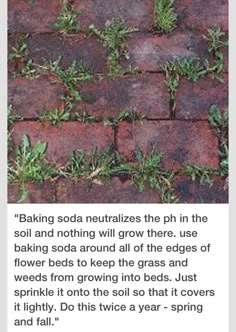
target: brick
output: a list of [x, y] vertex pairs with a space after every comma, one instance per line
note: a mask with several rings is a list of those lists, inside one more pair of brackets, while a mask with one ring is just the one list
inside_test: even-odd
[[52, 126], [48, 123], [42, 123], [23, 121], [25, 122], [19, 122], [14, 124], [13, 141], [15, 146], [21, 144], [22, 140], [22, 135], [25, 134], [29, 136], [33, 145], [39, 141], [44, 142], [48, 142], [47, 159], [52, 162], [56, 162], [60, 164], [64, 164], [67, 161], [70, 154], [73, 150], [80, 149], [89, 152], [94, 148], [102, 149], [113, 144], [113, 130], [109, 127], [105, 127], [101, 124], [86, 124], [75, 122], [66, 122], [62, 123], [61, 127], [56, 126]]
[[122, 122], [119, 127], [117, 142], [119, 152], [129, 160], [133, 160], [133, 152], [138, 146], [144, 153], [148, 153], [151, 149], [152, 145], [156, 145], [157, 149], [163, 153], [163, 165], [168, 168], [178, 169], [185, 163], [194, 163], [201, 164], [209, 168], [218, 166], [218, 143], [217, 138], [213, 130], [211, 130], [207, 122], [192, 122], [171, 120], [169, 121], [163, 120], [163, 121], [136, 123], [133, 126]]
[[123, 65], [129, 67], [130, 65], [134, 67], [138, 67], [141, 71], [156, 71], [160, 70], [162, 65], [166, 63], [167, 60], [174, 57], [188, 58], [190, 57], [205, 56], [207, 53], [207, 44], [205, 40], [200, 35], [188, 33], [176, 32], [168, 36], [163, 34], [162, 36], [149, 34], [137, 33], [130, 35], [128, 42], [128, 50], [130, 57], [129, 61], [124, 61]]
[[81, 10], [81, 14], [79, 20], [82, 26], [88, 27], [92, 23], [99, 28], [105, 26], [106, 22], [118, 16], [120, 16], [124, 18], [127, 25], [131, 27], [136, 27], [142, 30], [149, 30], [152, 28], [153, 20], [153, 0], [135, 0], [137, 1], [129, 0], [89, 0], [83, 1], [75, 0], [74, 3], [75, 8]]
[[134, 109], [139, 114], [145, 115], [151, 118], [169, 118], [169, 110], [168, 93], [164, 81], [164, 76], [157, 74], [151, 74], [147, 75], [140, 75], [111, 79], [102, 79], [83, 83], [80, 90], [83, 102], [77, 106], [93, 115], [110, 117], [115, 116], [121, 111]]
[[211, 187], [207, 184], [201, 184], [196, 181], [194, 183], [189, 177], [183, 176], [181, 177], [177, 177], [175, 181], [175, 190], [176, 195], [179, 199], [179, 203], [228, 203], [228, 190], [226, 180], [219, 177], [214, 177], [214, 182]]
[[142, 192], [139, 192], [137, 188], [131, 184], [131, 180], [128, 180], [123, 183], [118, 178], [114, 178], [112, 181], [104, 184], [103, 185], [93, 184], [91, 189], [88, 187], [88, 183], [84, 180], [78, 180], [78, 182], [75, 182], [68, 179], [61, 179], [58, 181], [57, 194], [57, 203], [124, 203], [160, 203], [160, 196], [158, 191], [147, 188]]
[[58, 34], [56, 35], [43, 34], [39, 35], [35, 35], [29, 38], [28, 44], [29, 46], [29, 56], [37, 63], [43, 63], [43, 59], [56, 61], [60, 57], [62, 56], [61, 65], [64, 69], [70, 66], [72, 61], [75, 60], [78, 62], [82, 62], [89, 66], [94, 72], [102, 72], [106, 71], [106, 65], [107, 59], [106, 57], [107, 51], [98, 40], [94, 37], [89, 38], [87, 37], [80, 36], [68, 38], [64, 38]]
[[212, 105], [215, 105], [220, 108], [224, 108], [228, 106], [228, 77], [226, 74], [224, 78], [225, 82], [226, 83], [222, 83], [217, 80], [213, 80], [208, 78], [202, 78], [196, 82], [192, 82], [187, 80], [181, 80], [179, 88], [177, 93], [176, 100], [176, 117], [179, 119], [208, 119], [209, 114], [209, 110]]
[[207, 0], [209, 1], [201, 0], [196, 0], [189, 3], [189, 0], [175, 0], [175, 6], [177, 10], [179, 19], [178, 22], [180, 28], [188, 27], [193, 29], [197, 29], [204, 30], [210, 27], [217, 26], [221, 27], [224, 31], [228, 31], [228, 0]]
[[[20, 203], [44, 203], [46, 204], [51, 203], [55, 203], [56, 196], [56, 192], [55, 183], [47, 181], [46, 181], [42, 183], [27, 183], [26, 186], [26, 190], [28, 191], [28, 195], [26, 199], [22, 202]], [[9, 185], [8, 188], [8, 203], [18, 203], [18, 202], [20, 198], [20, 190], [18, 186], [14, 185]]]
[[9, 32], [23, 32], [25, 33], [40, 32], [42, 33], [56, 31], [52, 27], [52, 25], [55, 21], [61, 9], [60, 1], [56, 0], [43, 0], [37, 1], [33, 0], [32, 2], [24, 0], [8, 0], [8, 26]]
[[55, 77], [47, 75], [44, 75], [37, 79], [32, 79], [22, 78], [10, 79], [8, 85], [8, 100], [10, 105], [11, 103], [16, 114], [20, 115], [24, 118], [32, 118], [39, 117], [42, 113], [42, 111], [46, 111], [56, 107], [60, 109], [63, 108], [64, 104], [62, 98], [65, 94], [64, 87], [61, 83], [55, 81]]

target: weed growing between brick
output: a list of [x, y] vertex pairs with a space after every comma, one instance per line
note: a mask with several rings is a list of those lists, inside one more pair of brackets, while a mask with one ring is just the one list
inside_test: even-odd
[[65, 34], [69, 34], [78, 32], [81, 28], [80, 24], [78, 21], [78, 19], [81, 13], [80, 11], [76, 11], [73, 6], [72, 1], [68, 0], [70, 1], [64, 2], [62, 4], [62, 10], [60, 14], [59, 14], [57, 18], [57, 22], [53, 24], [53, 28]]
[[73, 151], [73, 152], [65, 169], [64, 175], [74, 178], [83, 178], [89, 180], [93, 182], [100, 183], [106, 179], [111, 177], [114, 172], [114, 168], [116, 163], [117, 157], [116, 159], [115, 152], [109, 147], [98, 153], [96, 148], [91, 151], [91, 153], [86, 153], [81, 150]]
[[81, 97], [78, 91], [80, 81], [90, 80], [92, 77], [92, 75], [88, 67], [87, 67], [83, 64], [79, 64], [74, 60], [68, 68], [64, 70], [59, 65], [59, 63], [61, 59], [59, 58], [56, 62], [52, 63], [50, 63], [48, 67], [49, 71], [57, 75], [61, 80], [70, 92], [70, 96], [73, 97], [76, 102], [77, 102], [81, 101]]
[[177, 199], [174, 193], [174, 189], [172, 185], [172, 182], [174, 178], [174, 173], [171, 171], [164, 168], [162, 164], [162, 153], [158, 153], [154, 147], [149, 154], [145, 156], [141, 150], [137, 148], [134, 153], [135, 155], [135, 163], [132, 164], [128, 163], [122, 163], [119, 167], [119, 173], [125, 173], [131, 177], [132, 183], [138, 187], [139, 191], [143, 191], [145, 189], [145, 185], [149, 185], [151, 189], [156, 189], [160, 192], [161, 196], [161, 203], [177, 203]]
[[207, 184], [212, 186], [214, 182], [214, 175], [219, 175], [224, 178], [228, 178], [228, 117], [228, 110], [221, 111], [214, 105], [210, 108], [208, 120], [210, 124], [216, 131], [219, 141], [219, 149], [220, 165], [220, 169], [207, 168], [202, 165], [192, 164], [185, 164], [180, 172], [180, 175], [185, 175], [189, 176], [192, 181], [196, 181], [202, 184]]
[[174, 116], [176, 106], [175, 103], [176, 96], [179, 85], [180, 79], [181, 77], [185, 77], [189, 80], [196, 82], [200, 78], [206, 74], [206, 71], [201, 64], [201, 60], [198, 58], [185, 59], [175, 58], [174, 59], [168, 60], [166, 64], [161, 68], [164, 70], [166, 77], [165, 83], [167, 87], [169, 95], [169, 99], [171, 106], [172, 116]]
[[204, 38], [208, 40], [208, 50], [211, 55], [213, 55], [213, 63], [210, 59], [190, 58], [186, 59], [182, 58], [174, 58], [167, 61], [165, 65], [162, 66], [162, 70], [164, 71], [166, 78], [165, 83], [167, 87], [169, 95], [169, 98], [172, 116], [173, 118], [175, 115], [175, 110], [176, 106], [175, 103], [176, 95], [178, 90], [179, 84], [181, 78], [186, 78], [191, 81], [196, 82], [202, 77], [208, 76], [213, 79], [216, 79], [223, 83], [224, 63], [224, 55], [222, 51], [222, 48], [227, 46], [227, 43], [225, 39], [225, 33], [219, 28], [208, 29], [208, 35]]
[[121, 18], [115, 18], [108, 23], [105, 28], [101, 29], [97, 29], [93, 24], [89, 26], [90, 31], [98, 37], [102, 43], [104, 47], [108, 48], [110, 52], [108, 56], [107, 64], [111, 75], [120, 75], [124, 74], [127, 70], [123, 70], [120, 64], [121, 58], [129, 59], [129, 55], [127, 49], [127, 39], [130, 33], [138, 30], [135, 29], [127, 28], [123, 19]]
[[63, 109], [61, 110], [56, 109], [58, 108], [53, 108], [51, 109], [43, 112], [39, 119], [41, 121], [49, 121], [51, 125], [57, 125], [60, 127], [62, 122], [65, 121], [69, 121], [70, 119], [70, 113], [67, 111]]
[[131, 111], [122, 111], [115, 117], [109, 118], [105, 118], [104, 121], [104, 125], [107, 126], [111, 126], [114, 128], [116, 128], [120, 122], [125, 121], [131, 123], [132, 123], [136, 121], [140, 121], [146, 119], [146, 117], [147, 116], [138, 114], [134, 109], [129, 110]]
[[218, 27], [214, 27], [216, 28], [211, 28], [207, 30], [208, 34], [204, 37], [208, 42], [208, 52], [213, 55], [213, 63], [207, 59], [205, 61], [205, 66], [208, 72], [208, 74], [211, 78], [221, 80], [219, 81], [224, 82], [223, 78], [224, 66], [224, 58], [223, 49], [228, 46], [228, 41], [227, 41], [225, 32], [224, 32]]
[[154, 0], [154, 29], [159, 33], [170, 33], [177, 27], [176, 22], [177, 24], [177, 15], [174, 6], [174, 0]]
[[228, 176], [228, 168], [229, 170], [228, 163], [228, 124], [229, 122], [228, 111], [226, 108], [224, 111], [220, 111], [214, 104], [210, 109], [209, 116], [209, 122], [211, 126], [215, 128], [218, 137], [219, 143], [220, 168], [220, 174], [223, 178]]
[[201, 184], [207, 184], [210, 186], [212, 186], [214, 182], [214, 179], [211, 177], [214, 175], [218, 175], [218, 173], [219, 173], [217, 169], [211, 169], [207, 168], [202, 165], [192, 164], [186, 164], [181, 171], [180, 174], [183, 175], [189, 176], [192, 181], [196, 181], [200, 183]]
[[60, 57], [55, 61], [45, 61], [43, 65], [39, 65], [35, 64], [33, 66], [37, 72], [41, 73], [39, 74], [47, 73], [56, 75], [60, 81], [64, 84], [68, 91], [68, 92], [63, 98], [65, 102], [66, 106], [66, 110], [71, 110], [75, 103], [82, 101], [79, 91], [80, 86], [80, 82], [89, 80], [93, 79], [93, 75], [89, 67], [83, 63], [78, 63], [74, 60], [71, 64], [67, 69], [63, 69], [60, 65], [61, 57]]
[[8, 164], [8, 182], [14, 185], [18, 185], [20, 189], [20, 196], [19, 203], [25, 200], [28, 194], [25, 185], [26, 181], [35, 182], [42, 182], [48, 178], [50, 178], [56, 174], [55, 170], [49, 163], [45, 158], [47, 149], [47, 143], [38, 143], [32, 146], [30, 140], [28, 136], [24, 135], [23, 137], [21, 146], [17, 147], [15, 151], [15, 160], [13, 161], [10, 160]]
[[11, 152], [12, 150], [12, 138], [13, 130], [13, 125], [15, 121], [22, 120], [22, 117], [18, 115], [13, 112], [13, 108], [12, 105], [9, 105], [8, 108], [8, 117], [7, 134], [8, 148], [8, 152]]
[[26, 34], [20, 33], [16, 41], [16, 45], [13, 47], [12, 48], [12, 53], [9, 54], [9, 59], [11, 60], [20, 61], [24, 61], [28, 56], [28, 46], [27, 42], [28, 34]]
[[136, 149], [135, 154], [135, 163], [128, 163], [120, 157], [121, 156], [110, 147], [98, 153], [96, 148], [89, 153], [79, 150], [73, 152], [67, 165], [62, 172], [62, 176], [70, 177], [74, 179], [82, 178], [88, 180], [88, 184], [91, 185], [94, 183], [102, 185], [104, 181], [110, 180], [114, 176], [125, 176], [131, 179], [133, 185], [137, 186], [138, 190], [141, 191], [145, 190], [146, 185], [148, 185], [153, 189], [157, 189], [160, 193], [162, 203], [176, 203], [177, 199], [174, 193], [173, 183], [174, 173], [171, 171], [164, 169], [161, 161], [162, 157], [162, 153], [156, 153], [154, 148], [151, 153], [146, 156], [145, 157], [140, 149]]
[[78, 110], [75, 114], [75, 120], [83, 123], [95, 123], [99, 122], [99, 119], [95, 116], [91, 115], [87, 112], [82, 110]]

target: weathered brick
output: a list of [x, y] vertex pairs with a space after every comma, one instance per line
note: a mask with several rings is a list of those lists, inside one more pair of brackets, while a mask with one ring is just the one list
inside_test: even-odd
[[75, 0], [74, 3], [75, 8], [81, 10], [81, 14], [79, 20], [82, 26], [88, 27], [91, 23], [98, 27], [104, 27], [105, 24], [113, 18], [120, 16], [124, 18], [127, 25], [131, 27], [136, 27], [142, 30], [149, 30], [152, 28], [153, 20], [153, 0], [135, 0], [137, 1], [129, 0], [91, 0], [83, 1]]
[[181, 167], [185, 163], [194, 163], [201, 164], [207, 167], [218, 167], [218, 143], [216, 135], [210, 128], [207, 122], [203, 122], [171, 121], [163, 120], [163, 121], [136, 123], [133, 126], [125, 123], [120, 123], [117, 140], [119, 152], [129, 160], [133, 160], [133, 153], [136, 148], [140, 148], [144, 153], [148, 153], [154, 144], [163, 154], [163, 163], [165, 167], [177, 169]]
[[80, 90], [83, 102], [77, 106], [93, 115], [110, 117], [115, 116], [121, 111], [134, 109], [139, 114], [145, 115], [151, 118], [169, 118], [169, 108], [168, 95], [164, 80], [164, 76], [160, 74], [151, 74], [147, 75], [140, 75], [111, 79], [100, 79], [83, 83]]
[[129, 180], [123, 183], [118, 178], [114, 178], [111, 182], [106, 183], [102, 185], [94, 184], [90, 188], [85, 180], [78, 180], [78, 182], [75, 182], [68, 179], [62, 179], [58, 181], [57, 194], [57, 202], [60, 203], [127, 203], [160, 203], [160, 196], [158, 191], [147, 188], [142, 192], [139, 192], [137, 188], [131, 184]]
[[[56, 190], [55, 183], [47, 181], [46, 181], [42, 183], [26, 183], [26, 189], [28, 192], [27, 198], [22, 202], [20, 203], [44, 203], [46, 204], [51, 203], [55, 203], [56, 194]], [[20, 189], [18, 186], [14, 185], [9, 185], [8, 188], [8, 203], [18, 203], [18, 202], [20, 198]]]
[[201, 184], [196, 181], [192, 181], [189, 177], [183, 176], [181, 177], [177, 177], [175, 181], [175, 191], [176, 195], [179, 199], [179, 203], [228, 203], [228, 190], [226, 180], [219, 177], [214, 177], [214, 182], [212, 186], [210, 186], [207, 184]]
[[169, 36], [165, 35], [160, 36], [156, 35], [139, 33], [135, 33], [130, 36], [128, 42], [128, 49], [130, 57], [129, 61], [124, 61], [124, 66], [130, 66], [137, 67], [143, 71], [155, 71], [160, 70], [162, 65], [166, 63], [166, 61], [174, 57], [179, 57], [184, 58], [204, 56], [207, 54], [207, 44], [205, 40], [200, 35], [188, 33], [175, 32]]
[[175, 0], [175, 6], [178, 13], [179, 21], [178, 21], [180, 28], [188, 27], [194, 29], [199, 29], [204, 30], [209, 27], [218, 26], [222, 28], [223, 30], [228, 31], [228, 0], [207, 0], [209, 1], [201, 0], [197, 0], [189, 2], [189, 0]]
[[56, 0], [42, 0], [38, 1], [14, 0], [8, 0], [8, 28], [10, 32], [23, 32], [27, 33], [38, 32], [50, 32], [55, 31], [52, 27], [52, 25], [55, 21], [61, 9], [60, 1]]
[[62, 67], [66, 68], [71, 65], [72, 61], [75, 60], [78, 62], [82, 62], [87, 65], [95, 72], [102, 72], [106, 71], [106, 63], [107, 59], [106, 57], [107, 51], [95, 37], [91, 37], [91, 38], [80, 36], [68, 38], [64, 38], [59, 35], [42, 34], [40, 35], [35, 35], [29, 38], [28, 45], [29, 43], [29, 56], [37, 63], [43, 63], [43, 59], [56, 61], [60, 57], [62, 56], [61, 63]]
[[226, 74], [224, 78], [224, 83], [219, 82], [218, 80], [214, 80], [207, 78], [202, 78], [196, 82], [192, 82], [187, 80], [181, 80], [179, 88], [177, 93], [176, 100], [176, 117], [179, 119], [208, 119], [209, 114], [209, 110], [212, 105], [216, 105], [217, 107], [224, 108], [228, 106], [228, 77]]
[[63, 108], [64, 104], [62, 97], [64, 96], [65, 92], [64, 86], [60, 83], [56, 81], [54, 76], [44, 75], [37, 79], [33, 79], [21, 78], [10, 79], [8, 85], [8, 100], [10, 105], [11, 103], [16, 114], [20, 115], [25, 118], [30, 118], [39, 117], [42, 113], [42, 111], [46, 111], [56, 107], [59, 109]]
[[50, 161], [64, 164], [67, 161], [70, 154], [73, 150], [80, 149], [90, 153], [92, 149], [97, 147], [100, 150], [113, 144], [113, 130], [109, 127], [105, 127], [101, 124], [86, 124], [75, 122], [66, 122], [62, 123], [61, 127], [56, 126], [52, 126], [48, 123], [42, 123], [23, 121], [25, 122], [19, 122], [14, 124], [13, 141], [15, 146], [21, 144], [22, 140], [22, 135], [26, 134], [30, 137], [32, 145], [39, 141], [48, 143], [47, 157]]

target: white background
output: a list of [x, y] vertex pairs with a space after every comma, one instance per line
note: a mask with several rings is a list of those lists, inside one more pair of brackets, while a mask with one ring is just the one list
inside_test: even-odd
[[[22, 331], [52, 331], [63, 332], [67, 329], [71, 332], [91, 332], [95, 330], [99, 332], [110, 332], [131, 331], [140, 332], [144, 330], [151, 332], [157, 331], [166, 332], [178, 331], [187, 332], [228, 331], [228, 205], [196, 205], [112, 205], [8, 205], [8, 241], [9, 245], [8, 266], [8, 306], [9, 314], [8, 318], [9, 332], [19, 331], [19, 327], [14, 327], [13, 323], [15, 318], [25, 318], [25, 313], [14, 312], [13, 305], [17, 300], [13, 294], [14, 288], [47, 287], [54, 288], [68, 286], [61, 283], [47, 284], [21, 283], [16, 287], [13, 277], [15, 273], [20, 273], [20, 269], [15, 269], [13, 262], [15, 256], [25, 259], [36, 258], [43, 259], [46, 255], [38, 254], [14, 254], [14, 244], [16, 240], [13, 236], [14, 230], [32, 227], [33, 229], [50, 230], [53, 226], [40, 224], [34, 225], [17, 222], [14, 217], [15, 213], [37, 214], [58, 215], [71, 215], [75, 214], [82, 215], [90, 214], [97, 215], [115, 215], [119, 214], [130, 215], [143, 215], [148, 213], [153, 215], [184, 214], [190, 215], [195, 213], [208, 216], [209, 220], [208, 224], [168, 224], [164, 226], [160, 223], [148, 225], [143, 223], [135, 224], [103, 224], [83, 225], [67, 224], [57, 225], [58, 229], [82, 228], [101, 229], [113, 228], [130, 230], [151, 228], [159, 230], [172, 230], [177, 233], [180, 229], [197, 230], [199, 234], [198, 239], [181, 239], [181, 243], [193, 245], [197, 243], [206, 245], [211, 242], [211, 251], [209, 255], [201, 253], [184, 255], [170, 255], [162, 254], [161, 259], [183, 259], [188, 256], [191, 263], [186, 272], [186, 268], [181, 272], [189, 274], [198, 273], [198, 283], [179, 283], [170, 282], [170, 286], [165, 283], [152, 283], [148, 286], [160, 289], [173, 287], [195, 289], [215, 289], [216, 297], [174, 298], [169, 297], [165, 298], [124, 298], [115, 299], [107, 298], [102, 302], [109, 303], [143, 303], [162, 304], [168, 306], [172, 304], [204, 304], [204, 310], [202, 314], [195, 312], [178, 313], [164, 310], [159, 312], [147, 312], [140, 314], [128, 311], [120, 313], [82, 312], [59, 312], [59, 302], [66, 302], [74, 304], [81, 301], [95, 303], [94, 298], [61, 298], [49, 299], [25, 298], [24, 302], [54, 302], [58, 304], [54, 316], [60, 316], [60, 321], [56, 322], [54, 327], [21, 327]], [[147, 288], [147, 284], [130, 284], [120, 285], [107, 283], [103, 284], [92, 285], [108, 289], [129, 287], [134, 289]], [[169, 267], [155, 270], [155, 268], [138, 271], [139, 273], [146, 272], [150, 274], [169, 273], [175, 276], [180, 272], [179, 268], [173, 272]], [[150, 242], [165, 245], [179, 243], [180, 239], [154, 239]], [[117, 254], [111, 253], [96, 257], [100, 254], [92, 254], [92, 258], [109, 259], [116, 259]], [[71, 274], [71, 270], [66, 268], [55, 271], [40, 268], [42, 273], [63, 272], [60, 274]], [[145, 254], [138, 254], [140, 259], [160, 259], [160, 256], [151, 255]], [[95, 270], [83, 270], [83, 274], [109, 272], [104, 268]], [[33, 268], [27, 269], [23, 267], [22, 272], [32, 274], [37, 270]], [[129, 239], [122, 241], [140, 244], [143, 240]], [[58, 240], [59, 244], [66, 244], [70, 242], [68, 238]], [[87, 286], [74, 283], [69, 288], [78, 288]], [[53, 240], [49, 238], [40, 241], [51, 245]], [[57, 258], [61, 259], [72, 256], [60, 253]], [[35, 313], [34, 317], [43, 316], [51, 316], [45, 313]], [[113, 267], [112, 273], [119, 272]], [[26, 239], [22, 239], [22, 244], [26, 243]], [[110, 244], [114, 243], [114, 239], [110, 239]], [[37, 243], [36, 239], [28, 241]], [[124, 273], [132, 272], [127, 269]], [[81, 273], [76, 269], [75, 274]], [[132, 259], [130, 253], [127, 258]], [[53, 260], [57, 255], [53, 254]]]

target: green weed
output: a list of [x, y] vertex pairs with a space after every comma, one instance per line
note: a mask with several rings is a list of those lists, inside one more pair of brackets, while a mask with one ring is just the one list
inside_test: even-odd
[[216, 28], [211, 28], [207, 30], [207, 36], [204, 36], [208, 43], [208, 52], [212, 54], [214, 59], [212, 65], [208, 59], [205, 60], [205, 66], [207, 69], [209, 76], [214, 79], [218, 79], [219, 81], [224, 82], [223, 78], [224, 66], [224, 57], [223, 48], [225, 48], [228, 44], [227, 40], [226, 39], [226, 33], [222, 31], [220, 27], [214, 27]]
[[228, 111], [226, 110], [222, 112], [214, 105], [212, 105], [209, 112], [209, 116], [208, 119], [211, 125], [211, 126], [215, 127], [220, 138], [223, 137], [227, 136], [228, 126], [229, 120]]
[[98, 118], [95, 116], [93, 116], [89, 114], [85, 111], [79, 110], [79, 111], [75, 113], [75, 119], [80, 122], [87, 123], [94, 123], [98, 122]]
[[123, 56], [123, 58], [129, 59], [129, 54], [128, 54], [126, 42], [127, 42], [128, 35], [132, 32], [136, 31], [136, 29], [131, 29], [126, 27], [124, 20], [121, 18], [115, 18], [117, 19], [112, 19], [110, 23], [104, 28], [99, 30], [93, 25], [89, 26], [90, 31], [98, 37], [101, 41], [104, 47], [108, 48], [110, 52], [108, 56], [108, 67], [111, 75], [118, 75], [123, 73], [123, 70], [120, 64], [120, 60]]
[[220, 27], [215, 27], [213, 28], [209, 28], [207, 31], [207, 36], [204, 36], [204, 37], [208, 42], [208, 51], [210, 52], [214, 52], [214, 53], [218, 52], [223, 48], [227, 46], [228, 44], [226, 40], [226, 33], [222, 31]]
[[47, 147], [47, 143], [38, 143], [33, 146], [31, 145], [30, 140], [28, 136], [24, 135], [22, 141], [22, 145], [16, 148], [15, 153], [15, 160], [9, 162], [8, 169], [8, 182], [11, 184], [18, 185], [20, 188], [20, 198], [19, 203], [26, 199], [28, 193], [24, 184], [28, 181], [37, 182], [42, 182], [49, 177], [53, 176], [55, 173], [55, 171], [45, 158]]
[[209, 169], [202, 165], [192, 164], [186, 164], [181, 171], [181, 175], [186, 175], [190, 177], [192, 181], [197, 181], [201, 184], [207, 184], [210, 186], [212, 186], [214, 182], [214, 180], [212, 177], [212, 175], [216, 175], [218, 174], [218, 170], [216, 169]]
[[8, 107], [8, 129], [10, 128], [15, 121], [23, 119], [22, 118], [21, 116], [14, 113], [13, 111], [13, 107], [14, 106], [10, 105]]
[[55, 67], [51, 67], [51, 71], [55, 73], [63, 82], [68, 89], [70, 93], [74, 100], [74, 101], [79, 102], [81, 101], [81, 97], [79, 92], [78, 89], [80, 86], [80, 82], [83, 81], [92, 79], [93, 77], [88, 67], [83, 64], [79, 64], [74, 60], [68, 68], [64, 70], [64, 69], [60, 68], [59, 63], [59, 62], [53, 64], [54, 66]]
[[229, 165], [228, 161], [229, 157], [228, 151], [228, 147], [226, 144], [221, 146], [219, 151], [219, 155], [221, 159], [220, 164], [220, 175], [223, 177], [228, 177], [229, 173]]
[[56, 109], [58, 108], [53, 108], [51, 109], [43, 112], [43, 114], [39, 117], [40, 121], [49, 121], [51, 125], [57, 125], [61, 126], [61, 122], [70, 120], [70, 113], [67, 111], [63, 109], [61, 110]]
[[175, 11], [174, 4], [174, 0], [154, 0], [154, 25], [156, 30], [160, 33], [170, 33], [177, 27], [176, 22], [177, 24], [177, 15]]
[[81, 29], [81, 25], [78, 21], [78, 17], [79, 17], [81, 13], [80, 11], [76, 11], [73, 6], [72, 1], [68, 1], [64, 3], [62, 3], [62, 12], [58, 15], [57, 20], [57, 22], [53, 24], [53, 28], [56, 29], [65, 34], [69, 34], [77, 32]]
[[166, 78], [165, 83], [167, 87], [169, 95], [169, 99], [172, 105], [173, 114], [175, 109], [175, 103], [176, 95], [178, 90], [179, 84], [181, 78], [185, 78], [191, 81], [196, 82], [202, 77], [209, 75], [214, 79], [219, 79], [217, 80], [223, 81], [222, 76], [224, 69], [224, 65], [223, 54], [219, 52], [212, 67], [208, 59], [201, 59], [196, 57], [194, 58], [183, 59], [179, 58], [174, 58], [167, 61], [165, 65], [162, 66], [162, 69], [165, 73]]
[[13, 107], [14, 106], [10, 105], [8, 107], [8, 117], [7, 134], [8, 148], [8, 152], [11, 152], [12, 150], [12, 134], [14, 129], [12, 127], [15, 121], [22, 120], [22, 117], [18, 115], [13, 112]]
[[164, 70], [166, 78], [165, 83], [167, 87], [169, 96], [169, 100], [171, 104], [172, 110], [172, 116], [175, 112], [175, 102], [176, 96], [178, 89], [181, 76], [184, 77], [194, 82], [206, 74], [206, 70], [203, 67], [199, 58], [192, 58], [188, 59], [174, 58], [175, 59], [168, 60], [162, 68]]
[[208, 119], [211, 126], [215, 128], [219, 141], [219, 146], [220, 166], [221, 167], [220, 174], [223, 178], [224, 177], [228, 176], [228, 130], [229, 119], [228, 110], [226, 109], [223, 111], [219, 110], [214, 104], [210, 109]]
[[12, 47], [12, 50], [13, 52], [9, 54], [9, 59], [12, 60], [24, 60], [27, 58], [28, 54], [28, 46], [27, 42], [28, 34], [20, 34], [17, 39], [15, 47]]
[[120, 122], [125, 121], [131, 123], [132, 123], [135, 121], [147, 119], [145, 115], [140, 115], [133, 109], [130, 110], [132, 111], [122, 111], [115, 117], [110, 118], [106, 118], [104, 121], [104, 125], [106, 126], [110, 126], [117, 127]]
[[156, 189], [160, 192], [161, 196], [161, 201], [164, 203], [171, 203], [177, 202], [177, 198], [174, 194], [174, 189], [172, 185], [172, 181], [174, 177], [174, 173], [171, 171], [165, 169], [162, 164], [162, 153], [157, 153], [155, 148], [152, 149], [151, 153], [144, 155], [142, 151], [138, 147], [134, 153], [136, 162], [132, 164], [126, 163], [121, 163], [118, 168], [119, 172], [128, 174], [132, 178], [132, 183], [138, 187], [139, 191], [143, 191], [145, 188], [145, 184], [149, 185], [152, 189]]
[[37, 66], [35, 66], [32, 59], [29, 59], [24, 65], [21, 72], [18, 74], [21, 76], [26, 77], [30, 79], [36, 79], [40, 77], [41, 76], [41, 72]]
[[113, 173], [113, 169], [115, 165], [116, 161], [115, 154], [110, 148], [108, 148], [99, 153], [98, 153], [97, 149], [93, 149], [90, 154], [80, 150], [74, 151], [70, 157], [68, 164], [65, 171], [65, 174], [73, 178], [84, 178], [93, 182], [96, 181], [101, 181], [106, 179], [110, 177]]

